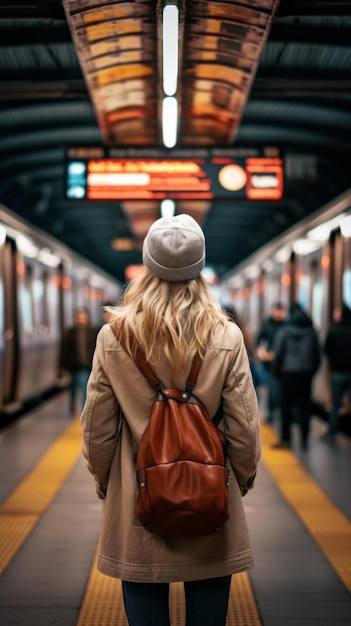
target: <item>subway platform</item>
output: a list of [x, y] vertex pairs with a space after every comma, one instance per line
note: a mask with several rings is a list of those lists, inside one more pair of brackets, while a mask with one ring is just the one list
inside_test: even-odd
[[[101, 575], [94, 567], [103, 503], [96, 499], [93, 482], [81, 456], [81, 438], [79, 418], [71, 418], [68, 411], [69, 403], [67, 392], [63, 392], [0, 433], [0, 626], [127, 626], [119, 581]], [[314, 417], [310, 446], [305, 452], [299, 448], [297, 433], [291, 450], [273, 450], [270, 445], [278, 438], [275, 428], [262, 421], [263, 454], [255, 489], [246, 496], [244, 501], [254, 549], [256, 565], [254, 571], [233, 576], [227, 626], [351, 626], [351, 505], [350, 488], [351, 466], [351, 439], [341, 433], [332, 444], [321, 439], [327, 425]], [[170, 601], [173, 626], [184, 626], [183, 592], [181, 583], [171, 585]]]

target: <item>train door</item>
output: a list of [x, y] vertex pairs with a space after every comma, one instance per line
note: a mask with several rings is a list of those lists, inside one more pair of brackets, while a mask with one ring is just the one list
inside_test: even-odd
[[18, 327], [16, 297], [16, 250], [14, 241], [6, 238], [2, 251], [2, 270], [1, 274], [2, 308], [3, 339], [1, 365], [2, 369], [1, 377], [2, 383], [0, 402], [2, 407], [7, 408], [14, 405], [16, 401], [16, 387], [18, 355]]

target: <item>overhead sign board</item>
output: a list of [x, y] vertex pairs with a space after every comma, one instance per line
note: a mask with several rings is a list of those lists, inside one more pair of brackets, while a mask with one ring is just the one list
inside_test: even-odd
[[69, 199], [98, 201], [115, 200], [162, 200], [167, 198], [175, 200], [194, 199], [230, 199], [237, 198], [252, 200], [280, 200], [283, 194], [283, 161], [277, 148], [266, 148], [261, 150], [226, 148], [187, 148], [168, 151], [164, 149], [84, 147], [76, 147], [67, 149], [67, 159], [66, 194]]

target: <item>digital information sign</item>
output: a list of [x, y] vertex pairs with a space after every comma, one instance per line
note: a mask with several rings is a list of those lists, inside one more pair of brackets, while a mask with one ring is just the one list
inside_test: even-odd
[[67, 149], [66, 192], [67, 198], [74, 200], [104, 201], [109, 200], [159, 200], [168, 199], [179, 200], [190, 199], [197, 200], [210, 199], [281, 200], [283, 193], [283, 161], [276, 147], [263, 148], [262, 150], [234, 148], [187, 148], [168, 151], [162, 149], [86, 147], [74, 147]]

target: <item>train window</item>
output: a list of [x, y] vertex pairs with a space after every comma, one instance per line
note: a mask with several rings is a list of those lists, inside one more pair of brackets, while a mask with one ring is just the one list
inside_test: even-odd
[[322, 281], [318, 280], [313, 287], [312, 314], [312, 318], [313, 322], [317, 329], [321, 329], [322, 325], [323, 296], [323, 290]]
[[0, 275], [0, 346], [2, 345], [2, 341], [4, 330], [4, 289], [3, 280], [1, 274]]
[[343, 282], [342, 286], [343, 290], [343, 300], [347, 306], [351, 308], [351, 238], [345, 238], [344, 247], [344, 267], [342, 280]]
[[48, 294], [48, 276], [46, 271], [44, 271], [41, 278], [34, 281], [34, 293], [36, 316], [36, 321], [39, 326], [41, 330], [45, 330], [49, 327], [48, 314], [48, 304], [47, 300]]
[[300, 277], [298, 289], [298, 301], [302, 308], [308, 311], [309, 305], [310, 283], [310, 276], [305, 274]]
[[317, 329], [321, 329], [322, 325], [323, 294], [323, 285], [321, 269], [321, 264], [315, 261], [311, 264], [312, 284], [312, 293], [311, 314], [313, 322]]
[[33, 281], [33, 293], [35, 312], [35, 320], [37, 326], [41, 326], [43, 322], [42, 323], [43, 317], [43, 292], [44, 292], [42, 279], [35, 278]]
[[351, 268], [350, 270], [349, 268], [344, 270], [343, 277], [343, 300], [346, 305], [350, 308], [351, 308]]
[[44, 294], [43, 295], [43, 322], [46, 327], [49, 328], [50, 324], [49, 308], [48, 301], [49, 297], [50, 281], [50, 277], [47, 272], [44, 272], [43, 275]]
[[320, 259], [321, 255], [321, 251], [317, 251], [312, 255], [307, 255], [300, 257], [298, 270], [295, 275], [296, 277], [296, 285], [297, 289], [296, 293], [297, 301], [303, 309], [310, 313], [315, 326], [320, 329], [322, 325], [322, 320], [323, 298], [324, 288], [321, 264]]
[[33, 281], [32, 268], [28, 266], [25, 267], [24, 278], [22, 296], [22, 311], [23, 327], [25, 332], [30, 333], [34, 332], [34, 309], [33, 286]]
[[280, 274], [275, 276], [274, 277], [271, 273], [268, 278], [267, 285], [267, 294], [266, 309], [264, 313], [264, 317], [270, 315], [271, 310], [274, 303], [281, 300], [281, 279]]

